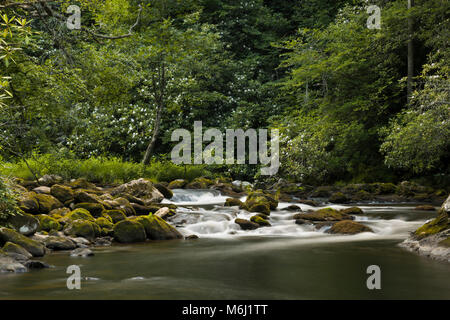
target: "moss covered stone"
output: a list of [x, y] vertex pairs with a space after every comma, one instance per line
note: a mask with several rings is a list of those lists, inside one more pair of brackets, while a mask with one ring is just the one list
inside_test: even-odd
[[242, 230], [252, 230], [256, 229], [260, 227], [260, 225], [254, 222], [248, 220], [237, 218], [234, 222], [240, 226]]
[[56, 184], [52, 186], [50, 190], [50, 194], [63, 203], [70, 201], [74, 199], [74, 191], [69, 187], [62, 185]]
[[29, 214], [22, 212], [20, 213], [9, 217], [6, 221], [8, 225], [12, 226], [15, 230], [24, 235], [27, 236], [33, 235], [39, 229], [40, 225], [39, 220], [35, 217], [30, 214]]
[[416, 237], [420, 239], [440, 232], [449, 228], [448, 219], [448, 215], [445, 211], [441, 209], [439, 214], [438, 217], [431, 221], [425, 224], [416, 230], [414, 234]]
[[80, 178], [70, 182], [70, 186], [74, 189], [94, 189], [96, 188], [95, 184], [89, 182], [85, 179], [84, 178]]
[[177, 179], [169, 183], [168, 188], [171, 189], [182, 189], [187, 183], [187, 181], [183, 179]]
[[96, 224], [101, 228], [103, 228], [112, 229], [114, 224], [111, 221], [104, 217], [101, 217], [96, 219]]
[[240, 199], [234, 198], [227, 198], [225, 201], [224, 206], [229, 207], [233, 206], [237, 206], [241, 207], [243, 205], [242, 201], [238, 200]]
[[27, 258], [31, 258], [32, 256], [32, 254], [31, 254], [21, 246], [17, 244], [10, 242], [6, 242], [2, 249], [3, 252], [15, 254], [19, 254], [26, 257]]
[[355, 234], [365, 232], [373, 232], [372, 229], [358, 222], [352, 221], [340, 221], [333, 224], [333, 226], [329, 229], [329, 233], [338, 234]]
[[302, 213], [294, 215], [294, 219], [300, 219], [312, 221], [335, 221], [348, 220], [352, 220], [352, 217], [344, 213], [338, 211], [332, 208], [324, 208], [313, 212]]
[[146, 240], [146, 233], [143, 225], [136, 221], [128, 220], [124, 220], [115, 224], [113, 228], [114, 238], [117, 241], [121, 243], [127, 243], [142, 242]]
[[335, 203], [345, 203], [349, 201], [349, 199], [341, 192], [334, 192], [329, 199], [330, 202]]
[[147, 216], [141, 216], [134, 219], [143, 225], [145, 229], [148, 239], [153, 240], [162, 240], [181, 239], [182, 236], [176, 229], [161, 218], [157, 216], [153, 215]]
[[268, 203], [256, 203], [252, 205], [248, 208], [249, 213], [250, 212], [257, 212], [262, 213], [268, 215], [270, 215], [270, 207]]
[[85, 209], [90, 212], [90, 214], [94, 217], [100, 217], [102, 213], [105, 209], [103, 205], [99, 203], [77, 203], [74, 208], [76, 209], [81, 208]]
[[[67, 224], [63, 232], [67, 235], [86, 238], [86, 239], [93, 240], [96, 236], [96, 229], [99, 228], [96, 224], [90, 221], [84, 220], [74, 220]], [[100, 231], [97, 232], [100, 233]], [[97, 228], [94, 227], [96, 226]]]
[[268, 204], [270, 209], [270, 210], [274, 210], [277, 208], [278, 204], [278, 200], [272, 195], [268, 193], [261, 190], [256, 190], [258, 191], [249, 192], [249, 193], [245, 202], [245, 207], [250, 208], [256, 204]]
[[39, 213], [39, 204], [36, 198], [35, 199], [36, 193], [32, 192], [27, 192], [22, 194], [21, 193], [19, 200], [19, 205], [20, 209], [27, 213], [35, 214]]
[[44, 231], [51, 232], [49, 231], [54, 230], [58, 231], [62, 229], [62, 227], [60, 223], [54, 218], [47, 215], [39, 215], [37, 216], [40, 222], [40, 229]]
[[126, 220], [126, 216], [123, 210], [105, 210], [104, 213], [105, 214], [109, 216], [112, 220], [113, 223], [115, 224], [121, 221]]
[[54, 197], [50, 195], [44, 194], [37, 194], [36, 193], [35, 198], [39, 204], [39, 213], [43, 214], [47, 214], [51, 211], [55, 209], [63, 207], [63, 205], [59, 200]]
[[23, 235], [19, 233], [14, 230], [7, 228], [0, 228], [0, 246], [7, 242], [11, 242], [19, 245], [36, 257], [44, 256], [45, 252], [45, 248], [42, 244]]
[[195, 178], [192, 182], [188, 183], [185, 187], [187, 189], [206, 189], [215, 182], [212, 181], [212, 180], [206, 178], [200, 177], [199, 178]]
[[256, 223], [261, 226], [271, 226], [271, 224], [266, 220], [259, 216], [255, 215], [250, 218], [250, 221]]
[[92, 216], [88, 210], [81, 208], [77, 208], [64, 216], [61, 220], [65, 221], [76, 220], [84, 220], [92, 222], [95, 222], [95, 218]]

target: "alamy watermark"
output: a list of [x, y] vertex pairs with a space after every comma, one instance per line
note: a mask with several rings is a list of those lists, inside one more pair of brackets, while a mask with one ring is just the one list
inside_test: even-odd
[[[273, 175], [277, 173], [279, 168], [279, 129], [271, 129], [270, 152], [270, 156], [268, 153], [268, 129], [249, 129], [245, 131], [242, 129], [226, 129], [225, 134], [215, 128], [208, 129], [203, 134], [202, 121], [194, 121], [194, 127], [193, 142], [191, 132], [185, 129], [177, 129], [172, 132], [171, 139], [172, 142], [181, 140], [173, 149], [171, 153], [171, 160], [176, 164], [245, 164], [248, 155], [248, 164], [261, 164], [266, 166], [270, 164], [270, 166], [261, 168], [261, 175]], [[211, 142], [210, 144], [203, 149], [203, 142]], [[248, 141], [248, 154], [246, 151], [246, 141]], [[225, 143], [226, 158], [224, 158], [224, 145]], [[193, 145], [193, 158], [192, 155], [192, 143]]]
[[371, 265], [367, 267], [366, 272], [366, 273], [371, 275], [367, 278], [366, 285], [369, 290], [379, 289], [378, 290], [382, 289], [381, 288], [381, 270], [379, 266], [377, 265]]

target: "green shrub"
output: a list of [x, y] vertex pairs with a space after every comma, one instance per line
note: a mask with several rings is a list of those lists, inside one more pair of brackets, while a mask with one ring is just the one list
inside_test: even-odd
[[19, 208], [18, 207], [15, 199], [15, 195], [13, 191], [10, 187], [8, 182], [5, 178], [0, 176], [0, 225], [2, 225], [2, 221], [5, 221], [9, 217], [19, 212]]

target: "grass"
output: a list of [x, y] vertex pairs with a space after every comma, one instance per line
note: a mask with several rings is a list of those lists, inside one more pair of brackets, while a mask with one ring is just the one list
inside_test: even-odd
[[[121, 183], [142, 177], [150, 179], [154, 181], [171, 181], [180, 178], [185, 179], [190, 181], [198, 177], [213, 175], [201, 165], [176, 165], [169, 161], [153, 161], [147, 166], [137, 163], [124, 161], [115, 157], [92, 157], [88, 159], [63, 158], [56, 155], [48, 154], [44, 155], [38, 155], [26, 160], [29, 165], [38, 177], [48, 174], [55, 174], [60, 176], [67, 180], [79, 178], [84, 178], [96, 183]], [[8, 177], [15, 177], [27, 180], [34, 180], [34, 176], [24, 161], [16, 162], [0, 162], [0, 175]]]

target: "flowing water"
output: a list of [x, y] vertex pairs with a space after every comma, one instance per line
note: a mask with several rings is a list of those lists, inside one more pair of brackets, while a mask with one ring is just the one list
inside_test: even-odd
[[[153, 242], [130, 245], [114, 245], [110, 247], [94, 249], [96, 256], [88, 258], [70, 257], [67, 252], [54, 253], [42, 258], [53, 268], [21, 274], [0, 274], [0, 299], [276, 299], [450, 299], [450, 268], [448, 263], [431, 260], [406, 251], [397, 245], [412, 231], [434, 216], [433, 212], [417, 211], [410, 205], [371, 204], [358, 206], [365, 212], [355, 220], [370, 226], [374, 232], [348, 236], [327, 234], [326, 227], [319, 230], [307, 225], [296, 225], [292, 219], [293, 212], [282, 210], [291, 203], [280, 203], [279, 208], [269, 216], [272, 226], [244, 232], [233, 222], [236, 217], [247, 219], [252, 215], [235, 207], [222, 207], [226, 197], [215, 191], [187, 190], [176, 190], [174, 198], [170, 201], [180, 206], [175, 217], [170, 221], [185, 235], [198, 235], [200, 239]], [[66, 286], [67, 277], [66, 270], [69, 265], [80, 265], [83, 279], [81, 290], [68, 290]], [[366, 284], [369, 275], [365, 271], [369, 265], [378, 265], [381, 269], [381, 290], [368, 290]], [[312, 207], [298, 203], [304, 212]], [[333, 205], [336, 209], [346, 207]]]

